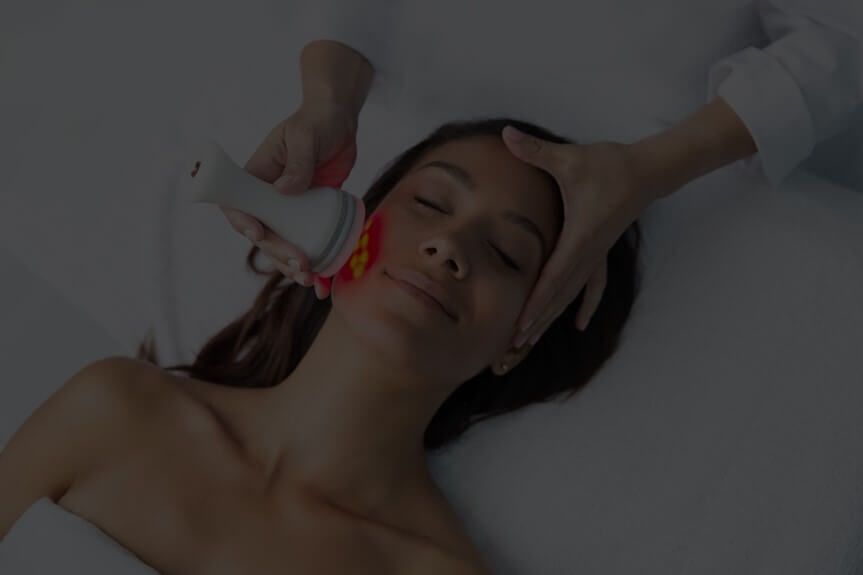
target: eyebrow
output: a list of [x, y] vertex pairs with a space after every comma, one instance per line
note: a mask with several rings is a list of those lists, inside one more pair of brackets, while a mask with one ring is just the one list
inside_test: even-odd
[[[515, 224], [532, 235], [539, 241], [544, 259], [547, 249], [546, 241], [538, 226], [534, 221], [520, 213], [510, 210], [503, 210], [503, 216], [505, 220]], [[465, 188], [471, 191], [476, 190], [476, 182], [468, 172], [461, 167], [451, 163], [443, 161], [432, 161], [420, 167], [417, 171], [431, 167], [436, 167], [446, 172], [460, 183]]]

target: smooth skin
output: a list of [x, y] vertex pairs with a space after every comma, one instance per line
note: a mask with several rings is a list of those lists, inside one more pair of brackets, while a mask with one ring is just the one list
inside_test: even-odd
[[411, 510], [426, 518], [427, 532], [413, 532], [365, 519], [320, 497], [308, 486], [265, 479], [246, 446], [238, 443], [235, 422], [227, 420], [218, 405], [220, 386], [172, 375], [150, 364], [125, 357], [109, 357], [82, 368], [26, 420], [0, 454], [0, 543], [17, 520], [36, 500], [45, 497], [92, 523], [159, 572], [215, 575], [245, 573], [348, 573], [384, 575], [489, 575], [450, 508], [431, 498]]

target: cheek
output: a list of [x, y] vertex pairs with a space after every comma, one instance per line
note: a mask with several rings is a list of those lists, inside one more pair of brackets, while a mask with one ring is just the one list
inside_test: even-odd
[[378, 211], [371, 215], [365, 224], [363, 232], [350, 258], [340, 270], [331, 278], [320, 278], [320, 282], [328, 287], [332, 286], [333, 277], [337, 284], [346, 284], [361, 278], [377, 261], [381, 244], [381, 236], [384, 225], [385, 217]]
[[513, 285], [506, 289], [501, 289], [499, 281], [487, 281], [487, 285], [483, 285], [477, 292], [484, 295], [476, 299], [476, 318], [484, 331], [497, 335], [513, 329], [526, 301], [526, 293], [519, 287]]

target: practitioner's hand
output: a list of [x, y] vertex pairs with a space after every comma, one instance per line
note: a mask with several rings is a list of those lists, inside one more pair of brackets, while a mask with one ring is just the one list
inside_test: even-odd
[[653, 200], [661, 196], [658, 191], [646, 188], [648, 182], [639, 175], [630, 145], [612, 142], [600, 142], [587, 145], [560, 145], [523, 134], [521, 141], [515, 139], [520, 132], [509, 126], [503, 130], [503, 140], [512, 153], [520, 159], [553, 175], [561, 190], [564, 209], [564, 224], [558, 240], [525, 304], [517, 325], [521, 332], [514, 335], [513, 346], [520, 347], [527, 340], [532, 346], [560, 314], [578, 295], [586, 284], [584, 298], [576, 316], [576, 326], [583, 331], [599, 305], [606, 283], [606, 258], [610, 249], [630, 225]]
[[[245, 165], [246, 171], [263, 180], [275, 184], [282, 194], [301, 194], [311, 188], [322, 186], [340, 188], [354, 166], [357, 153], [356, 145], [357, 119], [351, 112], [332, 103], [304, 101], [298, 110], [273, 128]], [[222, 208], [223, 213], [237, 232], [245, 235], [268, 256], [275, 266], [286, 276], [306, 287], [315, 286], [315, 293], [322, 300], [329, 294], [329, 281], [318, 281], [318, 276], [310, 270], [307, 256], [299, 247], [282, 239], [256, 218], [244, 212], [228, 208]]]

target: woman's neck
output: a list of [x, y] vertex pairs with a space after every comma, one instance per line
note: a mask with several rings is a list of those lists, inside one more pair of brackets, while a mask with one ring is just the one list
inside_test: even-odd
[[280, 384], [271, 388], [250, 390], [232, 408], [241, 411], [248, 440], [254, 444], [264, 470], [273, 481], [285, 480], [306, 486], [322, 497], [361, 514], [374, 514], [404, 496], [411, 486], [429, 479], [423, 438], [428, 423], [450, 391], [421, 380], [405, 364], [397, 364], [382, 350], [367, 343], [371, 338], [357, 337], [331, 314], [313, 344], [294, 371]]

